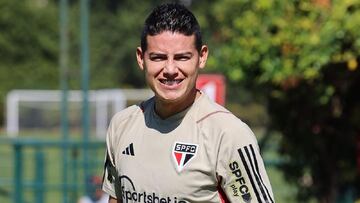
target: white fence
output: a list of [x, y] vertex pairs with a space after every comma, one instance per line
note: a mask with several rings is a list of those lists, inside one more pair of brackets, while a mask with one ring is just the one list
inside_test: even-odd
[[[136, 101], [144, 100], [152, 96], [154, 94], [148, 89], [108, 89], [104, 90], [93, 90], [89, 91], [89, 103], [93, 105], [95, 109], [95, 119], [96, 137], [104, 137], [109, 121], [112, 115], [126, 107], [129, 100]], [[60, 111], [62, 92], [59, 90], [13, 90], [8, 93], [6, 100], [6, 131], [8, 135], [13, 137], [18, 135], [20, 130], [20, 123], [21, 113], [20, 108], [23, 106], [29, 106], [38, 104], [36, 108], [41, 109], [47, 109], [45, 103], [52, 103], [51, 108], [55, 108], [59, 113]], [[81, 103], [82, 99], [82, 92], [78, 90], [72, 90], [68, 92], [68, 101], [69, 107], [73, 103]], [[60, 121], [60, 117], [58, 114], [56, 119]]]

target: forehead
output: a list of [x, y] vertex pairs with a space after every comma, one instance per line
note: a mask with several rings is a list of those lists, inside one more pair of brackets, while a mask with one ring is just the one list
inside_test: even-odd
[[147, 38], [147, 51], [152, 52], [166, 52], [168, 53], [184, 51], [196, 51], [195, 40], [195, 35], [186, 36], [186, 35], [177, 32], [165, 31], [161, 33], [153, 36], [148, 35]]

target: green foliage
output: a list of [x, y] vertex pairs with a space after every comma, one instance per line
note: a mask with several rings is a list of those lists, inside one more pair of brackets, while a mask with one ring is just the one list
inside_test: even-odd
[[[158, 0], [146, 1], [137, 1], [127, 0], [123, 1], [111, 0], [103, 1], [91, 1], [90, 8], [89, 42], [90, 50], [90, 86], [92, 89], [107, 88], [132, 87], [144, 87], [145, 83], [143, 75], [136, 62], [136, 47], [140, 45], [140, 35], [144, 20], [155, 3], [162, 2]], [[70, 67], [70, 86], [73, 88], [80, 88], [80, 64], [79, 60], [80, 56], [80, 14], [78, 1], [73, 1], [70, 5]]]
[[0, 88], [0, 112], [2, 115], [3, 99], [8, 91], [14, 88], [22, 89], [46, 87], [53, 88], [57, 87], [58, 75], [57, 64], [58, 46], [57, 42], [58, 37], [57, 30], [56, 17], [57, 9], [54, 4], [50, 3], [47, 6], [29, 1], [14, 1], [0, 0], [0, 25], [1, 29], [0, 36], [0, 79], [1, 83]]
[[360, 87], [360, 72], [359, 68], [360, 50], [359, 44], [360, 36], [360, 2], [355, 0], [313, 1], [235, 0], [223, 0], [214, 2], [208, 9], [198, 9], [203, 11], [201, 19], [210, 19], [212, 24], [205, 24], [212, 34], [210, 38], [211, 44], [216, 49], [210, 49], [212, 56], [209, 60], [208, 66], [211, 71], [223, 72], [233, 85], [250, 87], [254, 94], [264, 95], [269, 113], [269, 124], [272, 131], [280, 132], [283, 136], [281, 143], [281, 152], [288, 161], [282, 167], [288, 180], [300, 186], [298, 198], [305, 201], [314, 196], [321, 202], [333, 202], [340, 196], [342, 191], [359, 183], [359, 175], [355, 165], [356, 147], [355, 140], [359, 138], [360, 108], [360, 100], [357, 92]]
[[[217, 59], [209, 64], [215, 69], [225, 72], [232, 81], [239, 81], [256, 80], [257, 84], [270, 82], [276, 84], [283, 82], [290, 77], [295, 77], [307, 80], [311, 80], [319, 77], [319, 72], [326, 64], [334, 62], [344, 62], [355, 59], [359, 53], [360, 25], [360, 17], [357, 11], [357, 1], [334, 1], [333, 6], [327, 7], [317, 5], [311, 1], [249, 1], [227, 0], [212, 4], [211, 12], [215, 19], [217, 29], [214, 35], [215, 39], [222, 43], [221, 49], [215, 51]], [[348, 41], [354, 44], [343, 44]]]
[[[356, 165], [356, 144], [359, 137], [359, 129], [358, 124], [360, 121], [359, 107], [360, 99], [357, 92], [360, 86], [360, 71], [350, 72], [343, 68], [344, 64], [332, 64], [331, 67], [324, 68], [321, 74], [322, 77], [311, 82], [300, 82], [296, 87], [286, 90], [276, 89], [282, 92], [281, 97], [269, 95], [269, 112], [271, 117], [272, 129], [279, 131], [283, 134], [281, 145], [281, 153], [290, 160], [281, 167], [289, 181], [300, 183], [300, 189], [299, 198], [306, 200], [310, 195], [316, 197], [322, 202], [334, 202], [337, 196], [350, 187], [356, 187], [359, 182], [359, 176]], [[306, 176], [309, 182], [303, 181]]]
[[98, 88], [112, 88], [122, 86], [131, 86], [142, 87], [146, 84], [140, 70], [137, 67], [135, 54], [136, 48], [140, 43], [140, 35], [144, 17], [146, 17], [147, 11], [151, 6], [151, 2], [149, 1], [141, 3], [134, 1], [123, 1], [115, 8], [111, 11], [107, 8], [103, 6], [103, 2], [93, 2], [91, 29], [91, 51], [92, 55], [91, 59], [92, 69], [92, 77], [91, 79], [93, 87]]
[[[58, 62], [60, 42], [59, 37], [59, 14], [58, 1], [27, 0], [21, 1], [0, 0], [0, 25], [1, 29], [0, 36], [0, 114], [3, 115], [4, 99], [8, 91], [12, 89], [59, 89], [59, 67]], [[103, 88], [130, 87], [144, 87], [145, 83], [142, 73], [137, 67], [135, 55], [136, 46], [140, 44], [140, 33], [144, 19], [154, 4], [161, 1], [125, 1], [107, 0], [105, 1], [91, 1], [90, 10], [89, 29], [90, 37], [89, 41], [90, 63], [90, 88], [94, 89]], [[68, 66], [69, 72], [68, 84], [70, 89], [79, 89], [81, 84], [80, 55], [80, 1], [69, 1], [68, 23], [69, 31], [68, 35], [69, 41], [69, 62]]]

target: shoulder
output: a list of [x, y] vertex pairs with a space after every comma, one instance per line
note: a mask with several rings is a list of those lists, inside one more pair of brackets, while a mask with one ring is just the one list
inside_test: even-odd
[[132, 118], [132, 117], [141, 115], [142, 116], [144, 114], [145, 110], [149, 109], [153, 103], [154, 98], [150, 98], [150, 99], [141, 102], [141, 103], [130, 106], [118, 112], [112, 117], [111, 122], [112, 123], [120, 123], [127, 120]]
[[116, 132], [121, 129], [124, 130], [123, 128], [138, 124], [144, 122], [144, 112], [148, 110], [151, 106], [153, 102], [153, 98], [151, 98], [147, 100], [135, 105], [130, 106], [117, 113], [113, 116], [109, 125], [109, 127], [108, 132], [112, 133]]
[[203, 125], [210, 124], [217, 127], [221, 127], [221, 126], [225, 127], [234, 125], [236, 126], [241, 125], [244, 123], [231, 112], [229, 110], [213, 101], [205, 95], [203, 95], [200, 101], [199, 101], [197, 105], [198, 110], [197, 114], [197, 118], [196, 122], [200, 125]]
[[206, 95], [202, 95], [197, 103], [198, 112], [197, 113], [197, 123], [206, 122], [213, 120], [215, 118], [216, 120], [218, 116], [229, 115], [233, 114], [228, 110], [222, 106], [213, 101]]
[[131, 131], [136, 126], [140, 123], [140, 125], [142, 121], [144, 116], [143, 117], [143, 112], [140, 105], [132, 105], [122, 110], [114, 115], [111, 120], [107, 130], [106, 139], [106, 143], [107, 141], [109, 151], [113, 151], [116, 147], [115, 146], [119, 144], [120, 140], [123, 136], [123, 135], [132, 134], [130, 133], [125, 133]]
[[219, 139], [225, 139], [231, 141], [237, 141], [241, 140], [242, 143], [253, 143], [255, 141], [255, 137], [252, 131], [246, 123], [245, 123], [228, 110], [222, 106], [214, 102], [210, 101], [206, 101], [199, 105], [199, 109], [197, 123], [203, 132], [204, 132]]
[[116, 124], [122, 123], [123, 122], [129, 119], [138, 114], [142, 113], [141, 107], [138, 105], [134, 105], [130, 106], [117, 113], [112, 117], [111, 121], [111, 125]]

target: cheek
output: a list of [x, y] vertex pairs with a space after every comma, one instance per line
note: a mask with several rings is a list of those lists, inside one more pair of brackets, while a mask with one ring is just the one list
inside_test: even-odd
[[188, 76], [191, 77], [195, 77], [198, 73], [199, 68], [196, 66], [192, 65], [190, 69], [189, 67], [186, 71]]
[[158, 76], [161, 71], [161, 68], [156, 66], [146, 66], [145, 71], [145, 76], [148, 77], [154, 77]]
[[185, 61], [187, 62], [183, 62], [179, 64], [179, 67], [181, 67], [181, 69], [185, 71], [187, 74], [191, 75], [197, 72], [198, 70], [198, 66], [199, 64], [195, 61]]
[[146, 79], [149, 84], [154, 83], [151, 81], [155, 80], [155, 77], [153, 73], [146, 71], [145, 72], [145, 77]]

